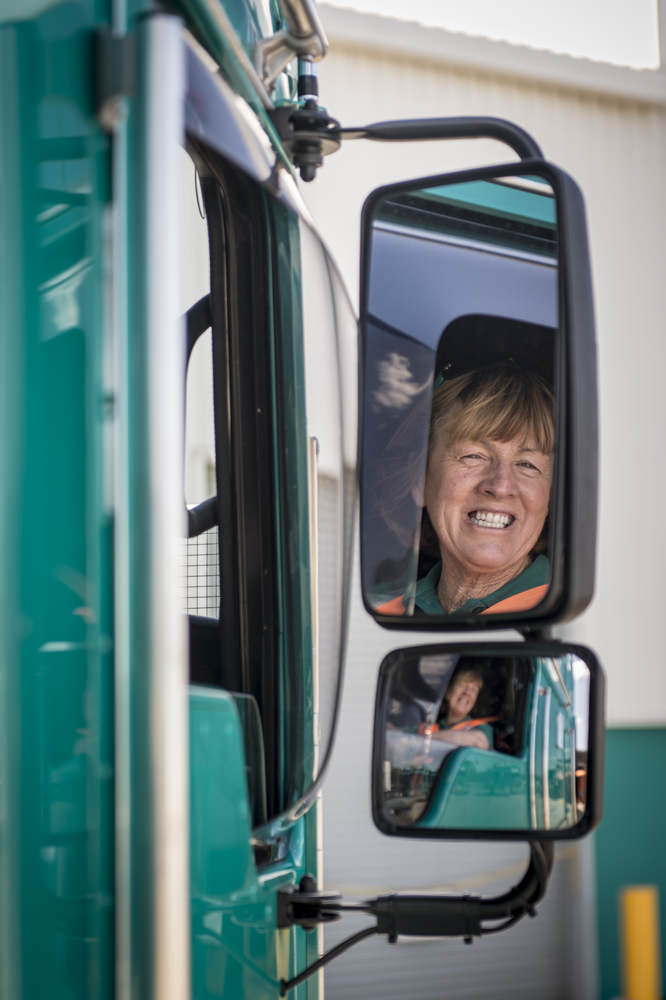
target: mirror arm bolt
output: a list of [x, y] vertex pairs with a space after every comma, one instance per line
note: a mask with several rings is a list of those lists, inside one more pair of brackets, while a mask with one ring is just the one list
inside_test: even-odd
[[339, 123], [328, 115], [324, 109], [319, 108], [312, 99], [307, 99], [303, 107], [283, 105], [277, 107], [270, 112], [270, 116], [281, 139], [294, 164], [300, 171], [302, 180], [308, 182], [314, 180], [317, 170], [323, 165], [323, 157], [336, 151], [340, 147]]
[[306, 930], [312, 930], [320, 923], [332, 922], [340, 918], [340, 913], [333, 908], [341, 898], [339, 893], [318, 891], [314, 877], [307, 874], [302, 877], [298, 887], [289, 887], [278, 892], [277, 909], [277, 927], [282, 928], [297, 925], [302, 927]]
[[314, 63], [309, 59], [298, 59], [298, 106], [287, 104], [276, 107], [269, 113], [275, 127], [304, 182], [310, 182], [315, 178], [317, 171], [323, 164], [323, 158], [338, 150], [340, 146], [340, 124], [319, 106], [318, 80]]

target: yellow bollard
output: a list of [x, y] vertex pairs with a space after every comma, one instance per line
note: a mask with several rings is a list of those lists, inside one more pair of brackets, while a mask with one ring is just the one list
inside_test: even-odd
[[620, 891], [620, 925], [622, 964], [622, 995], [625, 1000], [661, 1000], [661, 971], [659, 929], [658, 891], [656, 886], [627, 886]]

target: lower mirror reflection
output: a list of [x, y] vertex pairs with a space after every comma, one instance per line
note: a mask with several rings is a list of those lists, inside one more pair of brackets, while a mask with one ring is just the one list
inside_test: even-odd
[[427, 652], [415, 648], [392, 652], [384, 662], [375, 751], [375, 810], [382, 825], [435, 830], [565, 830], [574, 827], [585, 813], [590, 693], [590, 668], [578, 655], [521, 655], [519, 649], [514, 653]]

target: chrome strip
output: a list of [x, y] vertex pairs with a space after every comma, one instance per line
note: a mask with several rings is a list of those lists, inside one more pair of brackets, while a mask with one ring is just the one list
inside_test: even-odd
[[114, 198], [107, 217], [105, 234], [110, 256], [106, 271], [105, 322], [108, 368], [105, 372], [105, 389], [115, 401], [113, 426], [110, 430], [112, 462], [110, 487], [114, 530], [114, 726], [115, 810], [115, 1000], [130, 998], [132, 969], [131, 938], [132, 889], [131, 884], [131, 754], [128, 736], [132, 719], [130, 667], [130, 621], [128, 593], [130, 539], [129, 516], [129, 405], [127, 392], [129, 367], [126, 310], [127, 301], [126, 268], [123, 250], [127, 243], [127, 124], [124, 114], [113, 134], [111, 170]]
[[543, 689], [538, 688], [535, 692], [533, 700], [530, 721], [529, 769], [530, 824], [532, 829], [537, 829], [538, 825], [536, 803], [536, 769], [535, 765], [536, 751], [536, 727], [539, 709], [539, 703]]
[[[179, 149], [184, 137], [185, 60], [180, 20], [174, 16], [158, 15], [144, 21], [140, 30], [145, 61], [143, 67], [145, 173], [140, 182], [145, 214], [145, 360], [147, 467], [144, 471], [145, 505], [141, 507], [141, 521], [148, 534], [148, 566], [141, 578], [147, 589], [147, 663], [133, 663], [133, 681], [138, 685], [137, 669], [144, 669], [143, 700], [134, 700], [135, 745], [150, 756], [141, 760], [150, 798], [144, 812], [148, 829], [134, 831], [134, 841], [150, 864], [143, 913], [151, 927], [150, 1000], [190, 1000], [189, 834], [189, 761], [186, 621], [179, 601], [180, 548], [186, 533], [183, 499], [184, 333], [179, 317], [181, 234], [179, 216]], [[134, 581], [140, 579], [141, 568], [133, 568]], [[133, 884], [135, 902], [142, 890]]]
[[279, 7], [291, 34], [300, 39], [315, 37], [318, 43], [313, 48], [313, 58], [319, 49], [318, 58], [324, 57], [328, 49], [328, 42], [314, 3], [310, 0], [278, 0]]
[[319, 549], [318, 512], [319, 476], [319, 442], [316, 437], [310, 435], [308, 443], [308, 472], [309, 518], [310, 576], [313, 682], [312, 683], [313, 701], [313, 771], [317, 774], [319, 764], [320, 744], [320, 682], [319, 667]]
[[[319, 768], [320, 742], [320, 689], [319, 656], [319, 524], [319, 440], [315, 437], [310, 435], [308, 453], [309, 520], [312, 644], [313, 687], [313, 771], [316, 777]], [[323, 890], [323, 799], [321, 789], [317, 795], [315, 806], [316, 840], [315, 854], [316, 858], [316, 868], [315, 875], [318, 890]], [[317, 925], [317, 944], [319, 955], [324, 953], [323, 923]], [[319, 970], [317, 980], [320, 1000], [324, 998], [324, 968]]]
[[544, 693], [544, 719], [542, 733], [542, 788], [543, 810], [543, 819], [544, 829], [550, 829], [550, 806], [549, 783], [549, 751], [550, 717], [551, 689], [547, 688]]
[[314, 4], [311, 0], [278, 0], [281, 13], [287, 27], [274, 35], [259, 41], [255, 50], [255, 65], [264, 86], [270, 90], [281, 71], [297, 56], [314, 61], [322, 59], [328, 51], [328, 41]]
[[557, 657], [551, 657], [549, 659], [557, 678], [557, 680], [563, 693], [563, 702], [566, 707], [572, 707], [571, 697], [566, 687], [559, 665]]
[[571, 810], [571, 822], [573, 826], [577, 821], [577, 798], [576, 775], [576, 730], [575, 724], [566, 731], [569, 733], [569, 756], [570, 778]]

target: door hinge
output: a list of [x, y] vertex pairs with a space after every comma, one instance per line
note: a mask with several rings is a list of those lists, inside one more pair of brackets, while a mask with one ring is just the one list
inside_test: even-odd
[[111, 133], [115, 131], [122, 117], [122, 100], [135, 92], [137, 72], [136, 38], [134, 34], [117, 35], [107, 26], [95, 30], [95, 57], [97, 93], [96, 98], [96, 117], [102, 128], [107, 132]]

